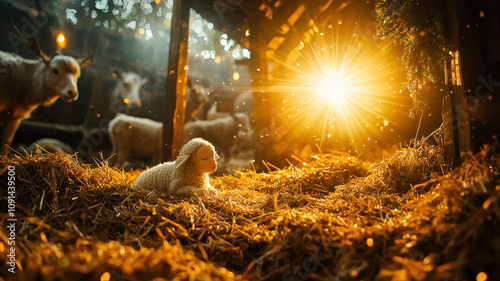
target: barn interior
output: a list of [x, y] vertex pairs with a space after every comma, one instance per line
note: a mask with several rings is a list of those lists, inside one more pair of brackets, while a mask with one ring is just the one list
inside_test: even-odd
[[[126, 27], [127, 21], [116, 23], [116, 29], [102, 27], [107, 20], [112, 27], [113, 6], [128, 1], [87, 1], [1, 0], [0, 13], [13, 13], [15, 25], [29, 29], [26, 19], [36, 27], [40, 47], [48, 52], [58, 49], [74, 57], [83, 57], [94, 51], [94, 63], [84, 68], [78, 83], [81, 99], [70, 104], [59, 100], [49, 107], [39, 107], [19, 126], [12, 147], [25, 146], [43, 138], [55, 138], [68, 144], [76, 154], [21, 153], [2, 158], [2, 184], [8, 185], [9, 167], [16, 167], [16, 223], [15, 274], [6, 273], [0, 280], [241, 280], [496, 280], [500, 275], [496, 264], [500, 254], [500, 206], [498, 202], [500, 188], [496, 112], [499, 101], [493, 91], [470, 112], [471, 150], [453, 164], [446, 160], [442, 122], [443, 83], [428, 83], [422, 91], [427, 103], [423, 114], [411, 118], [412, 98], [405, 87], [406, 75], [401, 60], [403, 49], [377, 38], [376, 1], [294, 0], [242, 0], [134, 1], [141, 13], [143, 32]], [[227, 163], [222, 162], [211, 180], [219, 195], [212, 198], [182, 198], [133, 188], [131, 184], [151, 162], [150, 158], [134, 154], [126, 169], [110, 168], [105, 160], [112, 156], [107, 126], [118, 112], [163, 122], [163, 161], [173, 159], [180, 144], [179, 137], [179, 92], [184, 93], [190, 82], [204, 85], [220, 117], [236, 112], [233, 100], [244, 92], [251, 92], [253, 106], [244, 109], [251, 122], [251, 141]], [[481, 81], [499, 81], [497, 40], [494, 35], [473, 39], [499, 26], [498, 20], [475, 16], [488, 9], [498, 12], [498, 5], [485, 1], [473, 3], [459, 2], [461, 42], [464, 90], [471, 97], [478, 86], [495, 89], [496, 82], [485, 85]], [[124, 103], [110, 108], [111, 89], [117, 84], [111, 67], [135, 72], [147, 79], [141, 90], [142, 107], [130, 109]], [[2, 272], [7, 272], [11, 254], [8, 225], [9, 195], [2, 193], [2, 231], [0, 237]], [[74, 25], [54, 5], [79, 6], [85, 14]], [[29, 49], [3, 39], [0, 49], [35, 59]], [[350, 84], [322, 84], [322, 79], [337, 80], [327, 70], [332, 65], [340, 68]], [[350, 96], [324, 97], [315, 92], [324, 88], [348, 88]], [[217, 45], [192, 43], [204, 32], [213, 32]], [[12, 32], [7, 17], [0, 18], [0, 26], [5, 37]], [[62, 31], [68, 44], [63, 48], [53, 39]], [[149, 30], [155, 39], [146, 40]]]
[[[240, 48], [238, 58], [233, 58], [223, 45], [205, 47], [217, 55], [204, 53], [204, 45], [189, 44], [188, 75], [203, 83], [219, 104], [217, 109], [227, 113], [235, 110], [225, 105], [241, 92], [251, 91], [256, 95], [262, 95], [254, 107], [246, 109], [252, 119], [252, 126], [257, 125], [263, 139], [255, 141], [266, 149], [244, 153], [242, 158], [259, 158], [280, 167], [287, 165], [285, 158], [317, 148], [341, 150], [368, 158], [378, 159], [401, 143], [407, 142], [416, 133], [419, 120], [407, 117], [412, 101], [402, 88], [404, 74], [396, 58], [399, 54], [394, 50], [387, 54], [380, 51], [373, 39], [376, 32], [376, 20], [373, 13], [374, 3], [323, 1], [304, 3], [297, 1], [293, 3], [271, 2], [234, 3], [194, 1], [189, 3], [191, 10], [191, 26], [210, 23], [214, 29]], [[77, 26], [56, 17], [56, 9], [43, 5], [51, 24], [41, 26], [39, 33], [40, 46], [49, 53], [57, 49], [75, 57], [82, 57], [95, 49], [95, 61], [83, 70], [79, 81], [80, 99], [70, 104], [59, 101], [49, 107], [40, 107], [32, 113], [32, 117], [22, 122], [12, 147], [27, 146], [39, 139], [50, 137], [61, 140], [77, 150], [93, 150], [86, 157], [90, 164], [103, 151], [106, 158], [111, 154], [111, 146], [106, 131], [107, 125], [117, 111], [162, 122], [166, 95], [177, 90], [165, 88], [169, 62], [180, 58], [169, 55], [170, 24], [165, 25], [162, 18], [151, 17], [152, 31], [159, 39], [146, 41], [135, 32], [118, 32], [90, 26], [110, 19], [114, 16], [93, 8], [98, 12], [95, 18], [82, 17]], [[312, 87], [313, 81], [289, 82], [306, 69], [293, 68], [289, 65], [301, 63], [317, 69], [313, 76], [321, 76], [321, 68], [326, 67], [314, 57], [344, 56], [346, 52], [361, 52], [360, 58], [369, 61], [368, 56], [384, 58], [372, 60], [372, 72], [355, 86], [367, 87], [376, 74], [384, 77], [370, 91], [376, 92], [372, 96], [358, 97], [357, 104], [351, 103], [352, 111], [360, 112], [355, 121], [349, 121], [351, 128], [343, 125], [337, 116], [338, 124], [325, 124], [334, 109], [308, 110], [318, 112], [319, 116], [310, 117], [285, 111], [280, 113], [280, 103], [288, 100], [287, 109], [302, 101], [291, 97], [305, 94], [298, 88]], [[139, 73], [148, 80], [141, 91], [144, 107], [123, 110], [123, 103], [111, 111], [109, 101], [110, 92], [116, 83], [111, 71], [114, 66]], [[439, 114], [431, 114], [441, 103], [440, 97], [430, 92], [429, 111], [422, 120], [419, 135], [429, 135], [441, 123]], [[18, 18], [29, 15], [37, 6], [32, 1], [6, 2], [2, 12], [18, 13]], [[104, 140], [88, 148], [86, 137], [92, 129], [102, 129]], [[62, 48], [53, 42], [58, 32], [66, 35], [66, 46]], [[333, 41], [339, 51], [322, 51], [316, 46], [325, 45]], [[165, 7], [166, 3], [151, 2], [153, 14]], [[20, 54], [33, 58], [28, 48], [16, 47]], [[249, 161], [239, 161], [227, 171], [240, 166], [248, 168]], [[12, 31], [6, 17], [2, 24], [6, 33]], [[252, 112], [271, 112], [275, 117], [256, 115]], [[4, 41], [4, 50], [14, 50], [9, 41]], [[143, 166], [150, 163], [139, 157], [137, 162]], [[376, 102], [375, 110], [371, 112], [365, 108], [373, 107]], [[18, 19], [16, 23], [23, 26], [24, 22]], [[380, 75], [380, 68], [388, 69]], [[269, 143], [279, 144], [268, 148]], [[235, 80], [232, 75], [242, 77]], [[343, 40], [355, 35], [351, 40]], [[302, 127], [296, 123], [306, 123]], [[367, 102], [359, 103], [364, 98]]]

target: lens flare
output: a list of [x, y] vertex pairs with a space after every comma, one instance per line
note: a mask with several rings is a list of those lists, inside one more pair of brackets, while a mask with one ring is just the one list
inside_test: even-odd
[[[393, 127], [406, 126], [400, 122], [407, 114], [411, 101], [406, 95], [399, 93], [405, 80], [403, 69], [394, 57], [380, 49], [369, 36], [361, 37], [351, 33], [338, 34], [336, 29], [317, 31], [308, 42], [302, 42], [287, 56], [281, 57], [277, 54], [272, 61], [274, 70], [269, 85], [264, 85], [262, 90], [270, 94], [269, 102], [272, 106], [274, 117], [270, 118], [273, 128], [279, 128], [278, 132], [274, 132], [273, 142], [284, 142], [277, 145], [283, 152], [293, 146], [301, 146], [301, 144], [317, 144], [323, 147], [335, 148], [348, 146], [357, 150], [366, 143], [383, 138], [380, 127], [389, 132]], [[391, 128], [385, 128], [386, 121], [391, 124]]]
[[347, 83], [342, 76], [338, 73], [331, 71], [327, 75], [321, 82], [320, 80], [320, 86], [318, 90], [321, 97], [327, 101], [339, 106], [343, 105], [346, 99], [349, 94], [349, 87]]

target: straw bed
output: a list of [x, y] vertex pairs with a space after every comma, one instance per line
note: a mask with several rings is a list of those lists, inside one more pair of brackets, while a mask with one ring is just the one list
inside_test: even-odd
[[[229, 176], [211, 177], [212, 184], [220, 191], [218, 197], [202, 200], [196, 197], [185, 199], [172, 197], [152, 191], [134, 190], [130, 184], [142, 171], [124, 172], [101, 165], [97, 167], [78, 165], [72, 156], [56, 154], [0, 158], [2, 184], [6, 183], [7, 166], [12, 165], [16, 167], [16, 215], [18, 219], [16, 236], [17, 272], [12, 280], [121, 280], [206, 280], [305, 280], [473, 280], [486, 276], [488, 280], [500, 280], [498, 265], [500, 258], [500, 204], [499, 145], [484, 147], [480, 153], [469, 156], [463, 165], [450, 172], [443, 162], [440, 150], [422, 142], [414, 147], [404, 148], [377, 164], [370, 165], [352, 156], [334, 152], [314, 156], [313, 161], [279, 170], [269, 165], [269, 173], [245, 171]], [[6, 226], [7, 213], [2, 213], [2, 231], [0, 235], [0, 261], [5, 268], [8, 248]], [[8, 209], [4, 190], [0, 207], [3, 212]]]

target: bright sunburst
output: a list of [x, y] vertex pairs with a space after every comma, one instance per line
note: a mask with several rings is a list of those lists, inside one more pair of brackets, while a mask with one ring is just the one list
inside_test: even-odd
[[320, 82], [320, 86], [318, 90], [322, 97], [328, 101], [333, 103], [335, 105], [342, 107], [345, 101], [348, 96], [350, 91], [348, 83], [340, 73], [333, 71], [329, 71], [326, 75]]
[[290, 143], [297, 142], [310, 143], [312, 141], [321, 145], [327, 143], [336, 142], [341, 146], [347, 144], [355, 146], [358, 140], [368, 139], [389, 124], [398, 125], [398, 120], [394, 118], [394, 112], [408, 110], [400, 107], [399, 92], [403, 80], [394, 78], [401, 77], [402, 70], [390, 63], [393, 58], [388, 59], [382, 51], [374, 46], [373, 42], [365, 39], [361, 40], [357, 35], [341, 36], [331, 28], [324, 32], [319, 32], [307, 43], [302, 43], [296, 51], [296, 56], [292, 59], [293, 54], [285, 58], [275, 58], [274, 63], [280, 66], [273, 74], [272, 85], [264, 91], [272, 92], [272, 101], [277, 110], [278, 118], [287, 132], [282, 139]]

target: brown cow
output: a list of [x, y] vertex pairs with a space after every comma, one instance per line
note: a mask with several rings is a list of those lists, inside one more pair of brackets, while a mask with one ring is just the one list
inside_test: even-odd
[[87, 59], [76, 60], [70, 56], [65, 56], [58, 53], [50, 57], [43, 53], [34, 38], [26, 39], [16, 27], [11, 23], [15, 30], [32, 50], [36, 54], [42, 59], [40, 60], [32, 60], [23, 58], [15, 54], [0, 51], [0, 123], [3, 123], [2, 138], [2, 144], [1, 155], [7, 155], [7, 148], [12, 142], [15, 133], [22, 119], [29, 117], [30, 113], [40, 105], [46, 106], [52, 104], [59, 97], [66, 102], [71, 102], [78, 98], [77, 80], [80, 75], [81, 68], [90, 63], [93, 58], [93, 52]]

